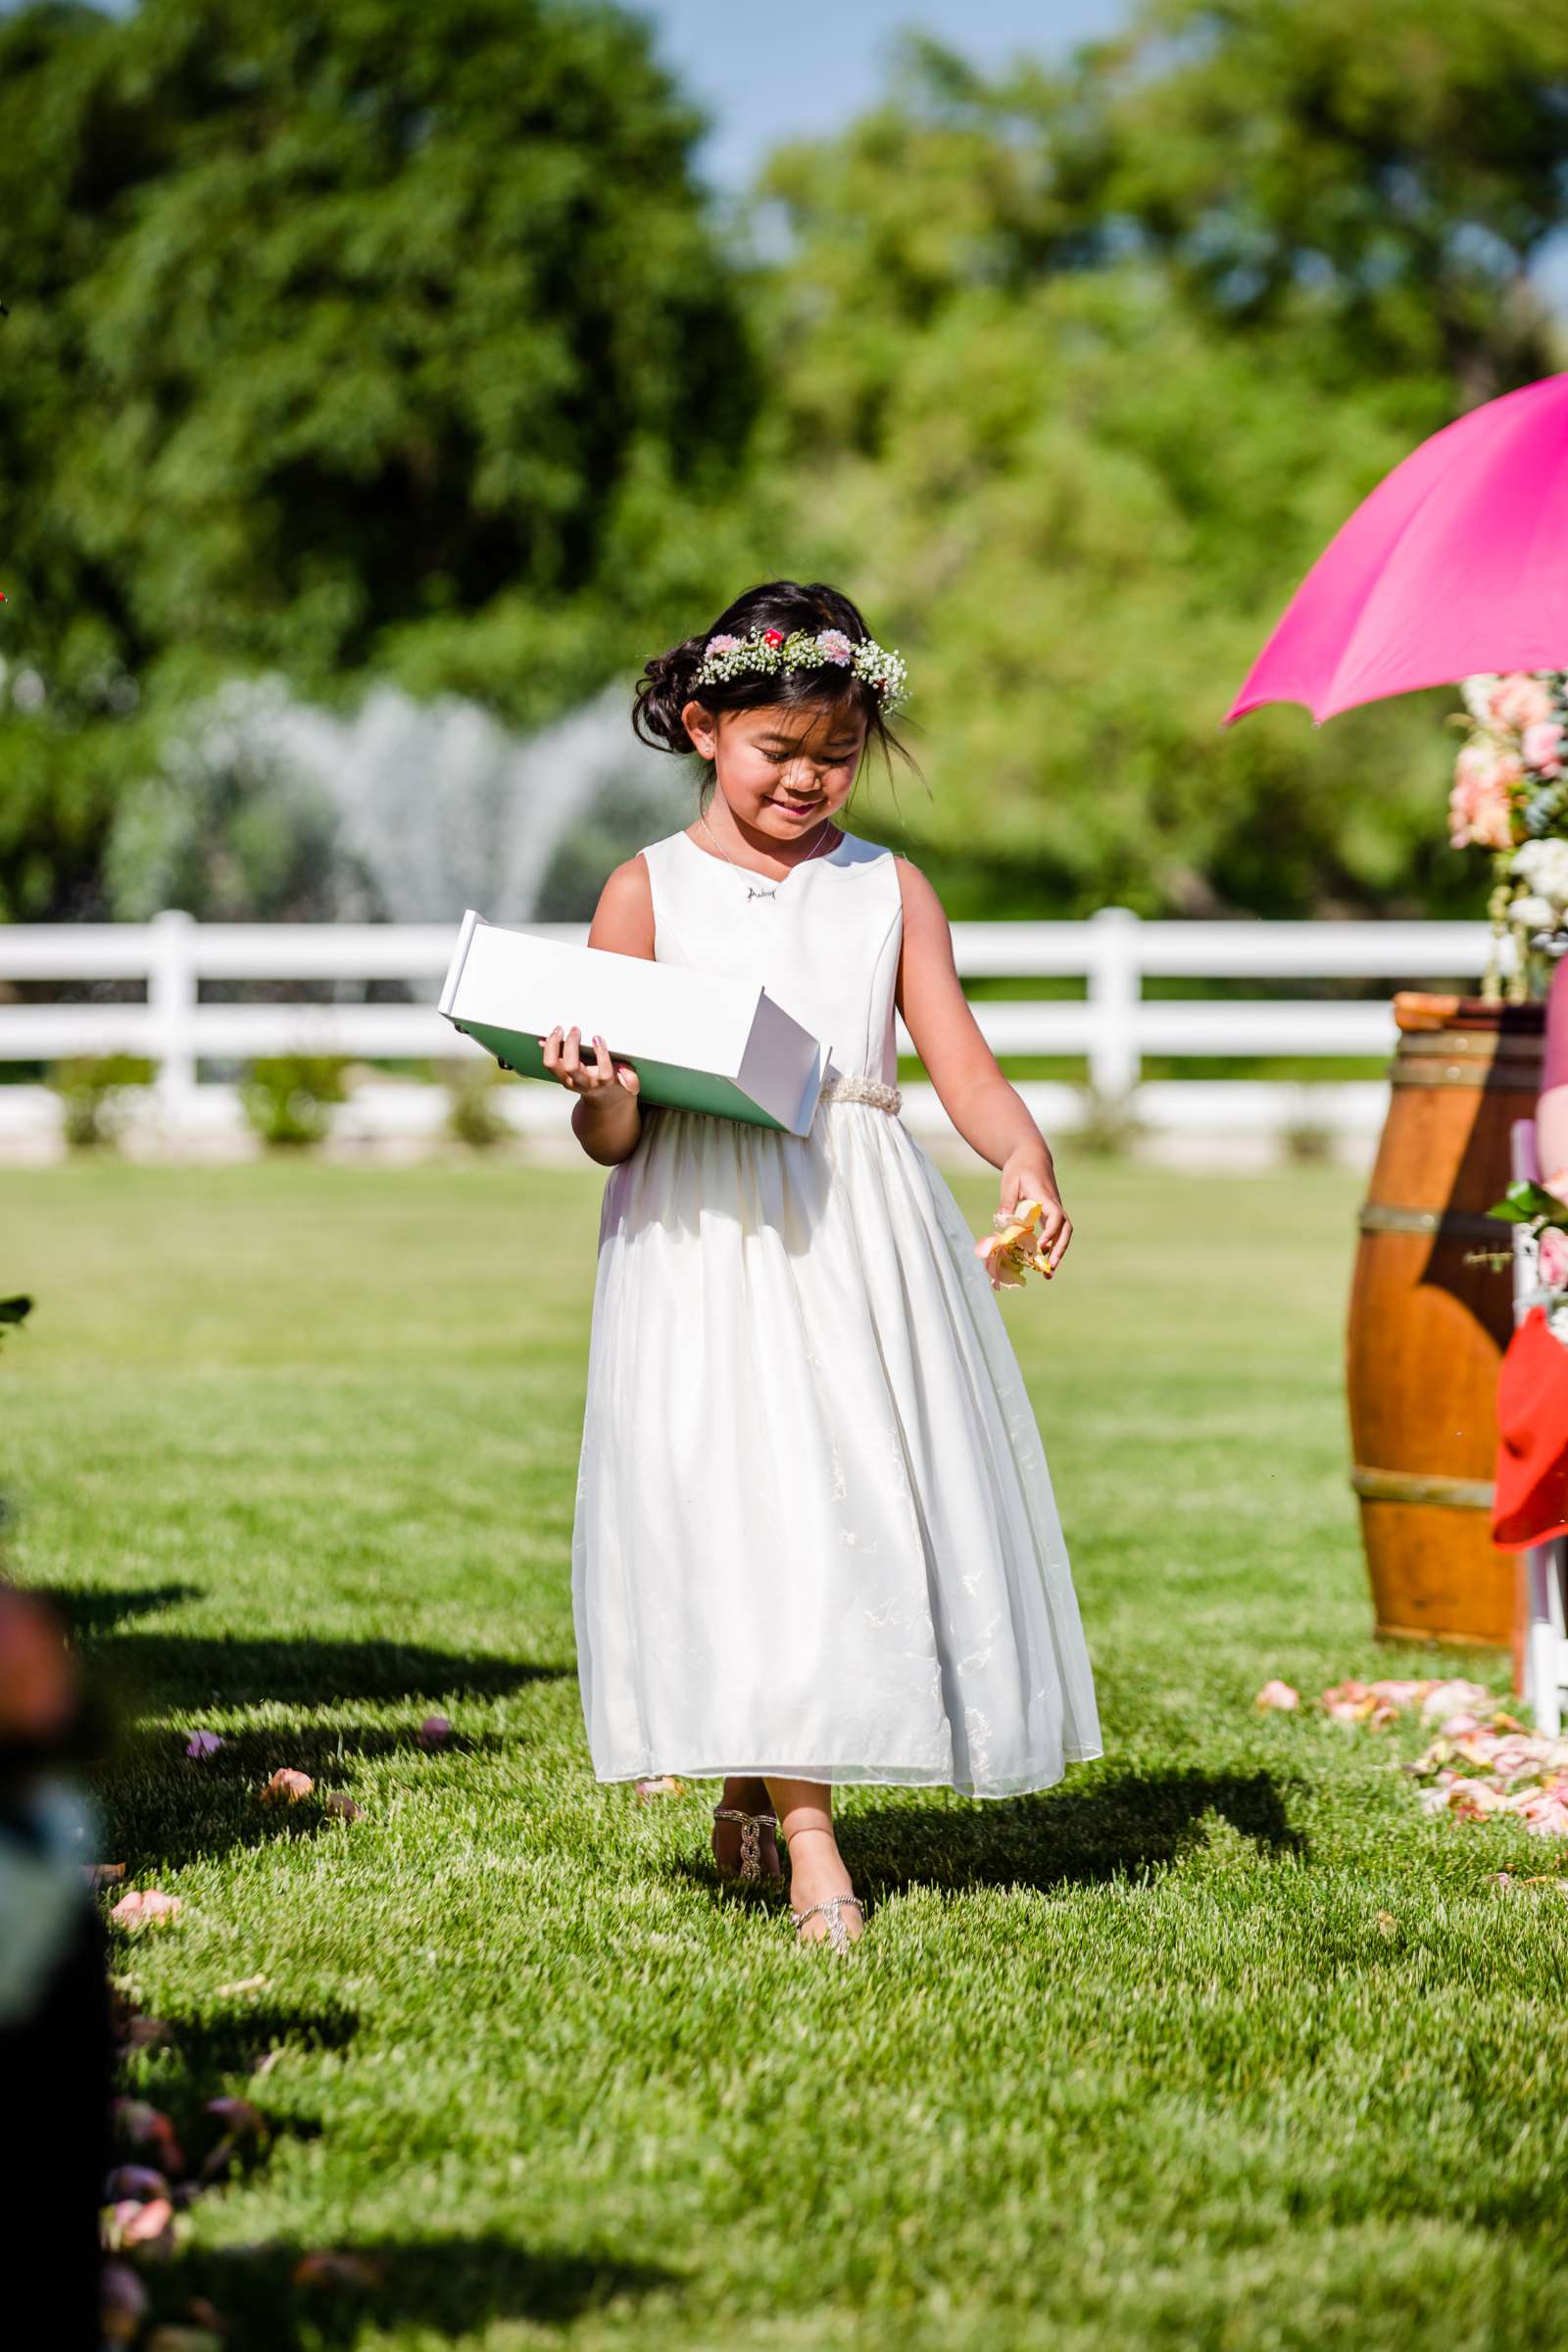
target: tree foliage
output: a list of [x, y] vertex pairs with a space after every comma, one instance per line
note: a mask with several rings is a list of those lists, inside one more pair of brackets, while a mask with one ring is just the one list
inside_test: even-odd
[[857, 808], [937, 870], [956, 912], [1071, 910], [1121, 898], [1147, 910], [1391, 910], [1468, 904], [1469, 874], [1444, 844], [1444, 696], [1407, 699], [1311, 729], [1298, 711], [1265, 711], [1223, 733], [1222, 710], [1295, 584], [1351, 508], [1415, 442], [1468, 405], [1551, 369], [1560, 348], [1529, 269], [1563, 220], [1568, 172], [1568, 19], [1516, 0], [1148, 0], [1129, 33], [1051, 72], [1024, 56], [994, 76], [912, 35], [884, 99], [839, 137], [780, 148], [755, 191], [784, 228], [782, 259], [727, 243], [690, 171], [701, 119], [657, 66], [641, 17], [569, 0], [149, 0], [129, 18], [39, 4], [0, 22], [0, 184], [10, 322], [0, 333], [0, 507], [9, 602], [0, 620], [0, 917], [96, 910], [108, 811], [153, 757], [166, 717], [222, 675], [271, 667], [319, 700], [390, 675], [417, 694], [459, 690], [523, 726], [552, 718], [707, 620], [751, 576], [838, 577], [912, 663], [908, 731], [933, 790], [868, 779]]

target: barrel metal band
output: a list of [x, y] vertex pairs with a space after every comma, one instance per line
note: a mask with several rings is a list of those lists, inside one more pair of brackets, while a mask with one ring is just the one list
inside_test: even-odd
[[1358, 1222], [1360, 1232], [1415, 1235], [1459, 1240], [1492, 1240], [1500, 1250], [1509, 1248], [1511, 1229], [1506, 1222], [1477, 1211], [1423, 1209], [1369, 1201], [1360, 1208]]
[[1394, 1087], [1455, 1088], [1512, 1092], [1534, 1095], [1539, 1086], [1540, 1060], [1477, 1062], [1468, 1067], [1452, 1060], [1440, 1064], [1408, 1061], [1402, 1056], [1390, 1067], [1388, 1075]]
[[1363, 1501], [1385, 1501], [1485, 1511], [1492, 1510], [1495, 1493], [1492, 1482], [1463, 1480], [1441, 1475], [1354, 1467], [1350, 1473], [1350, 1485]]
[[1401, 1032], [1398, 1050], [1402, 1058], [1421, 1059], [1490, 1061], [1495, 1059], [1510, 1059], [1524, 1062], [1539, 1061], [1544, 1048], [1541, 1027], [1518, 1035], [1504, 1032], [1449, 1030], [1431, 1032]]

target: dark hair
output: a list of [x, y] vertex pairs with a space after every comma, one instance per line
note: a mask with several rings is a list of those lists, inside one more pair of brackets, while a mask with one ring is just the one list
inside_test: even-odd
[[[890, 751], [914, 765], [911, 756], [885, 720], [876, 687], [830, 661], [809, 668], [747, 672], [698, 688], [693, 682], [710, 637], [721, 632], [743, 638], [753, 631], [774, 627], [785, 633], [838, 628], [855, 643], [872, 636], [855, 603], [829, 584], [775, 581], [748, 589], [704, 630], [649, 661], [635, 690], [632, 711], [633, 730], [652, 747], [687, 755], [697, 751], [680, 713], [693, 698], [714, 713], [772, 706], [803, 709], [841, 709], [866, 716], [866, 748], [875, 738], [891, 774]], [[704, 761], [704, 783], [716, 774], [712, 761]]]

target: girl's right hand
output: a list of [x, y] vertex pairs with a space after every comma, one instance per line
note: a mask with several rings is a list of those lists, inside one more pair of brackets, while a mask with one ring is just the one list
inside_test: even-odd
[[586, 1061], [581, 1057], [579, 1028], [575, 1025], [565, 1031], [558, 1024], [541, 1042], [545, 1071], [572, 1091], [598, 1102], [612, 1099], [611, 1090], [619, 1090], [635, 1100], [641, 1091], [638, 1073], [628, 1064], [613, 1062], [604, 1039], [596, 1034], [592, 1042], [594, 1051]]

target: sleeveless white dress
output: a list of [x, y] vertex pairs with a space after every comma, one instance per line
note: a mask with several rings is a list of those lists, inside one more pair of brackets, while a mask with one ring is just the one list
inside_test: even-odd
[[[597, 1779], [769, 1773], [842, 1783], [934, 1785], [995, 1798], [1042, 1788], [1102, 1749], [1093, 1678], [1044, 1450], [1018, 1363], [971, 1232], [939, 1170], [897, 1114], [873, 1101], [828, 1097], [805, 1138], [694, 1111], [647, 1105], [638, 1148], [609, 1173], [603, 1197], [572, 1543], [572, 1590], [582, 1705]], [[771, 898], [747, 896], [752, 876], [679, 831], [646, 846], [659, 961], [754, 979], [830, 1049], [824, 1080], [897, 1081], [894, 991], [904, 922], [895, 854], [854, 834], [794, 869]]]

